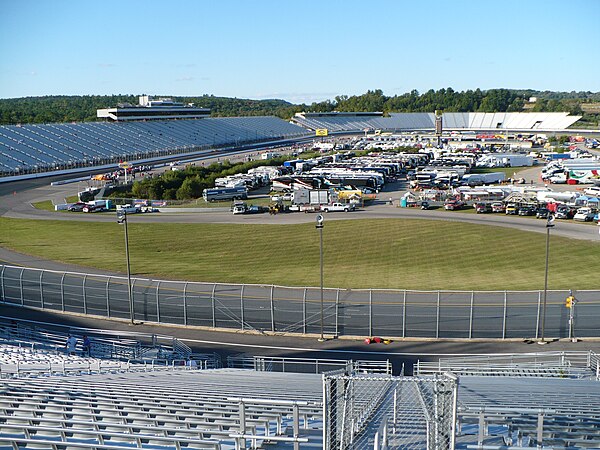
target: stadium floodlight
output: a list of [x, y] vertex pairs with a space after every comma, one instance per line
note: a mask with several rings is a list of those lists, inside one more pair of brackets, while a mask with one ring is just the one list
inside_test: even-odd
[[548, 275], [549, 261], [549, 250], [550, 230], [554, 225], [555, 218], [554, 214], [549, 214], [547, 218], [546, 229], [546, 241], [545, 264], [545, 274], [544, 283], [543, 304], [542, 308], [541, 329], [541, 339], [536, 343], [543, 345], [549, 343], [545, 339], [545, 325], [547, 302]]
[[319, 230], [320, 240], [320, 336], [318, 340], [320, 342], [325, 341], [324, 336], [324, 302], [323, 291], [324, 279], [323, 272], [324, 274], [323, 243], [323, 236], [324, 218], [322, 214], [318, 214], [316, 218], [316, 229]]
[[130, 264], [129, 247], [128, 232], [127, 217], [127, 211], [123, 209], [117, 211], [117, 223], [123, 225], [124, 225], [125, 237], [126, 267], [127, 265], [128, 292], [128, 296], [130, 311], [130, 320], [131, 324], [134, 324], [134, 308], [132, 287], [131, 278]]

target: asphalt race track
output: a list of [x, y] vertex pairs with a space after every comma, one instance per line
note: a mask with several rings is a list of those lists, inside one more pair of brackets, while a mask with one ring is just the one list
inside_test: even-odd
[[[184, 339], [193, 349], [216, 349], [222, 353], [238, 353], [318, 357], [325, 358], [360, 359], [362, 355], [373, 357], [389, 356], [396, 363], [413, 361], [418, 354], [424, 360], [431, 360], [442, 354], [525, 352], [539, 351], [521, 340], [452, 342], [423, 340], [417, 337], [385, 346], [380, 345], [368, 346], [344, 339], [330, 340], [324, 343], [317, 343], [313, 337], [302, 338], [280, 335], [275, 338], [265, 335], [257, 335], [246, 332], [230, 333], [220, 333], [192, 328], [187, 328], [150, 325], [135, 325], [136, 329], [144, 330], [148, 327], [160, 330], [160, 334], [170, 334]], [[51, 187], [52, 177], [11, 183], [0, 183], [0, 216], [14, 218], [28, 218], [44, 220], [115, 221], [114, 215], [59, 214], [35, 209], [31, 206], [32, 202], [71, 195], [76, 188], [76, 184]], [[332, 213], [326, 216], [328, 220], [376, 218], [409, 218], [446, 220], [509, 227], [527, 231], [545, 233], [545, 221], [541, 220], [515, 218], [502, 215], [479, 215], [455, 212], [425, 211], [418, 209], [397, 208], [381, 202], [363, 210], [352, 213]], [[234, 216], [227, 210], [212, 210], [208, 212], [164, 213], [130, 216], [130, 220], [142, 223], [166, 222], [189, 223], [263, 223], [267, 224], [312, 223], [315, 216], [311, 214], [296, 214]], [[39, 320], [57, 323], [73, 322], [104, 328], [130, 328], [126, 321], [105, 321], [80, 317], [70, 318], [45, 311], [31, 312], [18, 308], [3, 306], [0, 310], [3, 315], [25, 315]], [[84, 271], [88, 273], [101, 273], [94, 270], [48, 261], [43, 261], [0, 248], [0, 259], [7, 263], [55, 270]], [[599, 241], [598, 227], [570, 222], [563, 222], [553, 229], [553, 235], [593, 241]], [[598, 342], [587, 340], [577, 343], [561, 341], [545, 347], [549, 350], [599, 350]], [[350, 329], [364, 330], [364, 315], [348, 313], [345, 317], [344, 326]], [[381, 316], [381, 330], [389, 330], [396, 325], [394, 316], [383, 310]], [[531, 323], [519, 323], [522, 310], [516, 310], [510, 324], [516, 329], [531, 329]], [[414, 316], [427, 316], [426, 311], [413, 310]], [[442, 327], [452, 330], [451, 322], [443, 322]], [[395, 194], [385, 191], [380, 197], [386, 198]], [[456, 337], [465, 337], [463, 331], [452, 333]], [[308, 332], [317, 332], [315, 324]], [[586, 314], [590, 319], [598, 314]], [[591, 330], [596, 325], [589, 323]], [[464, 328], [460, 321], [457, 326]]]

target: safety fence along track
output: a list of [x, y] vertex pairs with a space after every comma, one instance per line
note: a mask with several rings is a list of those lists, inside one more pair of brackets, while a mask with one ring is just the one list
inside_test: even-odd
[[[280, 333], [319, 334], [321, 330], [321, 300], [319, 287], [285, 287], [281, 286], [172, 281], [131, 278], [132, 302], [129, 301], [127, 277], [53, 271], [5, 265], [0, 265], [0, 300], [6, 304], [137, 321]], [[569, 310], [564, 306], [568, 291], [548, 291], [544, 309], [543, 291], [434, 291], [359, 289], [355, 290], [326, 288], [323, 295], [323, 331], [330, 336], [376, 336], [426, 338], [538, 338], [545, 321], [545, 338], [569, 337]], [[597, 318], [600, 314], [600, 291], [575, 291], [577, 301], [574, 313], [575, 337], [598, 337]]]

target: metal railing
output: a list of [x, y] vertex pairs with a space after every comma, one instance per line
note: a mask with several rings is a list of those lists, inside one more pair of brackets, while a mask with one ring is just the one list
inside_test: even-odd
[[[0, 265], [0, 300], [7, 304], [58, 311], [137, 321], [276, 333], [320, 334], [320, 288], [172, 281], [132, 278], [133, 312], [130, 308], [127, 278], [70, 272], [61, 272], [4, 265]], [[325, 288], [323, 318], [324, 333], [329, 336], [383, 336], [392, 337], [488, 339], [537, 338], [540, 330], [543, 308], [541, 291], [434, 291], [359, 289], [355, 290]], [[600, 291], [576, 291], [578, 302], [575, 317], [575, 336], [580, 337], [599, 337], [596, 317], [600, 316]], [[569, 291], [548, 291], [545, 315], [545, 337], [568, 337], [568, 315], [563, 303]]]
[[126, 372], [143, 372], [168, 371], [191, 370], [192, 368], [186, 365], [186, 361], [173, 361], [161, 360], [139, 361], [91, 360], [73, 362], [63, 361], [57, 362], [24, 362], [18, 361], [14, 363], [0, 363], [0, 378], [13, 378], [39, 376], [45, 376], [91, 374]]
[[390, 360], [380, 361], [362, 361], [327, 359], [297, 358], [291, 357], [251, 356], [227, 356], [227, 363], [229, 368], [250, 369], [260, 371], [287, 372], [302, 373], [315, 373], [320, 374], [341, 371], [344, 373], [369, 373], [392, 374], [392, 366]]
[[324, 375], [324, 449], [377, 449], [391, 448], [441, 450], [454, 448], [458, 382], [456, 377], [446, 375], [426, 378], [352, 375]]
[[554, 351], [535, 353], [467, 356], [463, 357], [441, 358], [436, 362], [429, 362], [417, 361], [414, 367], [414, 373], [418, 376], [449, 372], [459, 375], [515, 376], [575, 378], [597, 378], [600, 371], [600, 360], [597, 354], [591, 351]]

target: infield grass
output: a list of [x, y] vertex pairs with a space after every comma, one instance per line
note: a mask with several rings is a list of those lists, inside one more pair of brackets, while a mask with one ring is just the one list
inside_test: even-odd
[[[329, 220], [324, 229], [324, 278], [326, 287], [353, 288], [447, 289], [466, 290], [543, 289], [545, 254], [545, 235], [506, 228], [440, 221], [408, 219]], [[319, 239], [314, 224], [276, 225], [202, 224], [140, 224], [130, 220], [129, 231], [132, 275], [147, 277], [203, 281], [276, 284], [292, 286], [319, 286]], [[43, 221], [0, 218], [0, 245], [24, 253], [69, 263], [125, 272], [124, 229], [115, 223]], [[551, 236], [549, 289], [597, 289], [600, 264], [600, 244]]]

